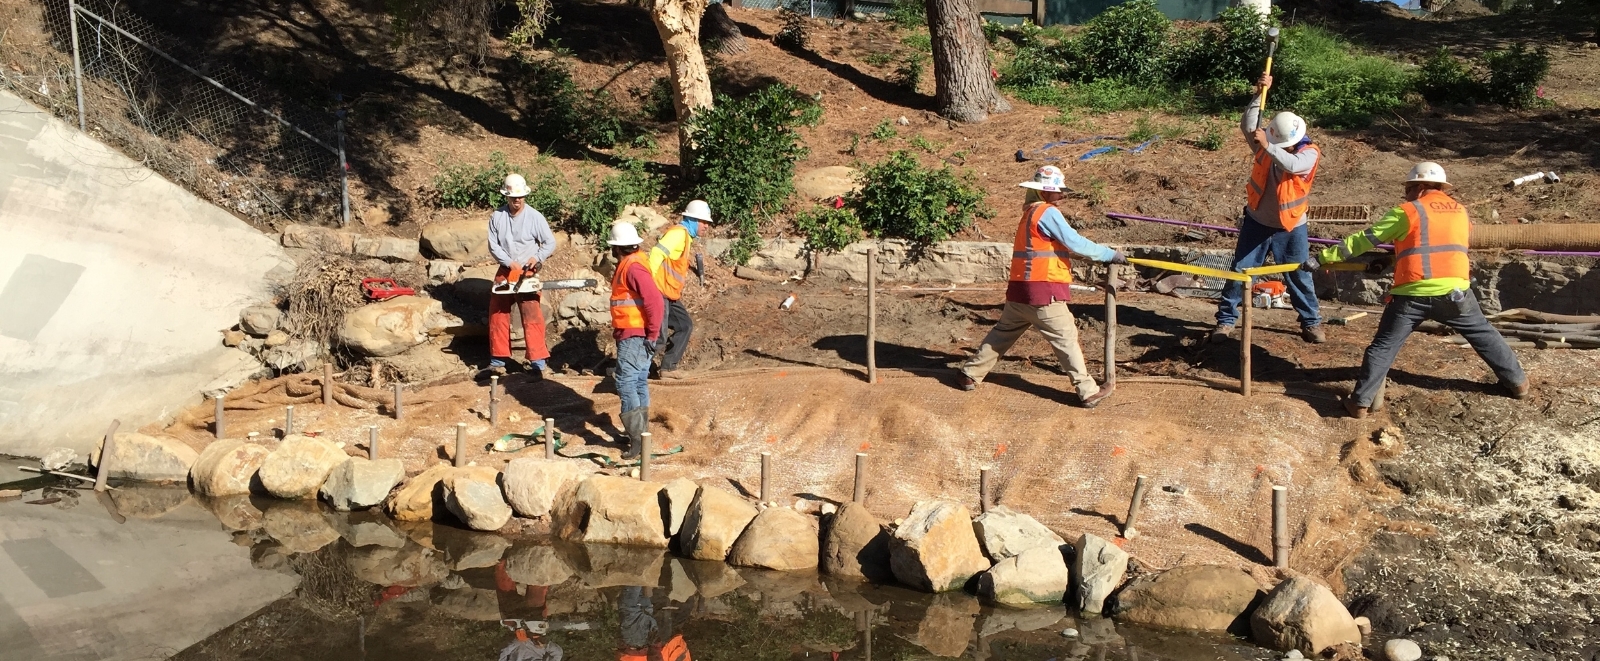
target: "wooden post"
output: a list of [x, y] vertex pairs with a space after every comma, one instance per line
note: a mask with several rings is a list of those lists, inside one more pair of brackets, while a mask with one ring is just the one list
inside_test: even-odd
[[106, 433], [102, 442], [101, 452], [97, 462], [97, 470], [94, 489], [97, 492], [104, 492], [107, 488], [107, 480], [109, 473], [108, 466], [110, 458], [114, 455], [114, 447], [115, 435], [120, 425], [120, 420], [113, 420]]
[[490, 426], [493, 427], [497, 426], [498, 418], [498, 398], [497, 394], [499, 377], [497, 376], [491, 376], [489, 390], [489, 395], [488, 414]]
[[225, 392], [214, 398], [215, 410], [214, 415], [215, 419], [214, 428], [214, 438], [219, 439], [223, 439], [226, 433], [225, 428], [225, 407], [224, 403], [225, 397]]
[[1123, 536], [1126, 540], [1135, 538], [1138, 534], [1134, 526], [1137, 516], [1142, 506], [1142, 501], [1146, 493], [1148, 478], [1144, 475], [1137, 475], [1136, 484], [1130, 504], [1128, 513], [1123, 526]]
[[1283, 486], [1273, 486], [1272, 497], [1274, 557], [1274, 566], [1278, 568], [1288, 568], [1291, 546], [1288, 529], [1287, 500], [1287, 488]]
[[852, 502], [859, 503], [864, 503], [865, 495], [865, 476], [867, 453], [856, 453], [854, 486]]
[[650, 460], [650, 456], [652, 452], [652, 436], [650, 432], [643, 432], [641, 435], [641, 448], [639, 470], [639, 477], [640, 481], [649, 481], [651, 471]]
[[457, 467], [461, 467], [466, 465], [465, 455], [466, 445], [465, 433], [466, 423], [457, 423], [456, 428], [455, 445], [455, 449], [453, 465]]
[[1114, 388], [1116, 381], [1116, 370], [1115, 361], [1116, 357], [1117, 317], [1117, 304], [1115, 286], [1117, 282], [1118, 266], [1114, 264], [1108, 264], [1106, 293], [1105, 300], [1105, 319], [1104, 374], [1102, 388]]
[[867, 278], [868, 300], [867, 335], [867, 347], [866, 351], [867, 373], [869, 385], [877, 383], [877, 370], [875, 356], [876, 330], [876, 316], [877, 248], [873, 246], [867, 249]]
[[1252, 373], [1251, 360], [1253, 317], [1253, 278], [1244, 281], [1245, 294], [1243, 302], [1241, 339], [1240, 372], [1241, 387], [1240, 391], [1242, 396], [1250, 397], [1252, 393]]
[[544, 432], [545, 458], [550, 459], [557, 458], [556, 449], [555, 429], [554, 426], [555, 420], [552, 418], [544, 418]]
[[980, 469], [980, 513], [987, 513], [990, 508], [990, 490], [989, 483], [990, 467], [985, 467]]
[[397, 382], [393, 386], [393, 403], [392, 401], [393, 417], [396, 420], [400, 420], [402, 416], [402, 388], [401, 383]]
[[333, 375], [331, 363], [324, 363], [322, 371], [322, 399], [325, 406], [333, 405], [333, 388], [332, 381]]
[[771, 501], [770, 494], [770, 474], [771, 452], [762, 452], [760, 456], [761, 457], [760, 472], [760, 502], [766, 503]]
[[286, 438], [293, 433], [293, 427], [294, 405], [286, 405], [285, 419], [283, 429], [284, 438]]
[[375, 424], [368, 427], [369, 433], [369, 441], [368, 458], [372, 461], [379, 459], [379, 452], [378, 448], [379, 436], [378, 428]]
[[1045, 0], [1032, 0], [1032, 20], [1038, 26], [1043, 27], [1046, 19], [1046, 5]]

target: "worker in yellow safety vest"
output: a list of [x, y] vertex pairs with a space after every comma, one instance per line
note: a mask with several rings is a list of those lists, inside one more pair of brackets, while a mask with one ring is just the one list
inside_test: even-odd
[[698, 237], [701, 223], [713, 223], [708, 204], [701, 200], [693, 200], [686, 205], [679, 223], [668, 229], [651, 250], [648, 258], [649, 268], [665, 300], [666, 318], [662, 336], [664, 347], [660, 364], [657, 372], [658, 376], [670, 376], [677, 370], [687, 348], [693, 329], [692, 319], [681, 299], [691, 271], [704, 282], [704, 264], [700, 254], [690, 252], [693, 241]]
[[1364, 418], [1375, 403], [1388, 372], [1406, 338], [1420, 323], [1431, 318], [1449, 326], [1465, 338], [1514, 398], [1523, 399], [1531, 388], [1515, 354], [1484, 316], [1470, 287], [1469, 224], [1467, 209], [1445, 192], [1451, 187], [1441, 166], [1432, 162], [1422, 162], [1413, 167], [1405, 184], [1405, 203], [1391, 210], [1370, 229], [1345, 238], [1340, 244], [1326, 248], [1303, 263], [1301, 271], [1308, 274], [1327, 264], [1343, 261], [1371, 250], [1381, 242], [1392, 241], [1395, 248], [1394, 282], [1374, 340], [1366, 350], [1354, 389], [1343, 405], [1352, 417]]
[[1053, 348], [1062, 368], [1075, 385], [1081, 406], [1091, 409], [1111, 393], [1111, 388], [1101, 388], [1089, 373], [1077, 337], [1077, 326], [1068, 306], [1071, 295], [1072, 274], [1070, 257], [1074, 252], [1100, 262], [1127, 263], [1122, 253], [1084, 238], [1072, 228], [1054, 204], [1065, 195], [1064, 175], [1058, 167], [1046, 165], [1037, 171], [1033, 180], [1019, 184], [1038, 199], [1025, 203], [1015, 236], [1005, 304], [998, 322], [988, 333], [975, 354], [960, 367], [959, 385], [964, 390], [974, 390], [998, 361], [1030, 327], [1037, 327]]

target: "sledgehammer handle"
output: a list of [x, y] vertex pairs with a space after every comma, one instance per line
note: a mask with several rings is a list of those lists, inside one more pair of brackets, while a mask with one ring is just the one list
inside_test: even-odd
[[[1269, 41], [1268, 45], [1269, 49], [1264, 70], [1264, 76], [1270, 76], [1272, 68], [1273, 59], [1279, 40], [1279, 32], [1277, 28], [1270, 28], [1268, 34]], [[1268, 88], [1263, 86], [1258, 101], [1258, 125], [1264, 116], [1265, 110], [1265, 101]]]

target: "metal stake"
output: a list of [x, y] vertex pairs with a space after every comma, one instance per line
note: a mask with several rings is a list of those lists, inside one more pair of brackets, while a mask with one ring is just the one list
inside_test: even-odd
[[498, 420], [498, 398], [497, 394], [499, 377], [497, 376], [491, 376], [489, 390], [489, 422], [492, 427], [497, 426]]
[[1123, 538], [1132, 539], [1137, 535], [1134, 524], [1142, 505], [1142, 501], [1146, 493], [1148, 478], [1144, 475], [1137, 475], [1136, 484], [1130, 504], [1128, 513], [1123, 526]]
[[557, 458], [556, 449], [555, 429], [554, 425], [555, 421], [553, 418], [544, 418], [544, 432], [545, 456], [548, 460]]
[[457, 423], [456, 428], [455, 449], [453, 466], [460, 467], [466, 465], [465, 457], [466, 443], [465, 435], [466, 423]]
[[1287, 486], [1272, 486], [1274, 561], [1274, 566], [1278, 568], [1288, 568], [1291, 546], [1288, 529], [1287, 500]]
[[766, 503], [771, 501], [770, 494], [770, 472], [771, 452], [761, 452], [760, 482], [760, 501]]
[[324, 363], [322, 373], [322, 397], [324, 406], [328, 406], [333, 404], [333, 390], [332, 381], [333, 375], [331, 363]]
[[284, 438], [286, 438], [293, 433], [293, 427], [294, 405], [288, 405], [286, 408], [286, 415], [284, 425]]
[[120, 425], [120, 420], [114, 419], [104, 437], [98, 462], [94, 490], [98, 492], [104, 492], [107, 488], [107, 480], [109, 473], [108, 465], [110, 458], [114, 455], [115, 435]]
[[214, 438], [219, 439], [223, 439], [226, 434], [225, 428], [224, 405], [225, 393], [219, 395], [214, 398], [215, 409]]
[[866, 365], [869, 385], [877, 383], [877, 371], [875, 355], [876, 333], [876, 316], [877, 248], [874, 246], [867, 249], [867, 258], [868, 262], [867, 277], [868, 300]]
[[375, 424], [368, 427], [369, 433], [369, 442], [368, 459], [374, 461], [379, 459], [379, 452], [378, 447], [379, 435], [378, 428]]
[[[342, 228], [350, 223], [350, 210], [348, 184], [348, 174], [349, 168], [346, 156], [344, 133], [344, 122], [346, 111], [342, 108], [337, 111], [337, 139], [339, 163], [341, 176], [341, 201], [342, 215], [340, 225]], [[342, 95], [336, 95], [336, 100], [342, 101]]]
[[1104, 376], [1102, 388], [1114, 388], [1116, 380], [1116, 369], [1115, 362], [1116, 354], [1117, 318], [1117, 303], [1115, 285], [1117, 281], [1118, 265], [1108, 263], [1107, 284], [1105, 299], [1105, 319]]
[[868, 453], [856, 453], [854, 486], [852, 502], [859, 503], [864, 503], [865, 495], [865, 478], [866, 464]]
[[397, 382], [393, 386], [393, 419], [400, 420], [402, 416], [402, 389], [401, 384]]
[[990, 496], [989, 485], [990, 467], [985, 467], [980, 469], [980, 513], [987, 513], [990, 509]]
[[76, 0], [69, 0], [69, 14], [70, 34], [75, 81], [78, 120], [80, 131], [86, 132], [86, 115], [82, 80], [83, 76], [80, 55], [79, 38], [77, 25], [78, 11]]
[[641, 449], [639, 469], [639, 477], [640, 481], [649, 481], [651, 469], [650, 463], [652, 450], [652, 437], [650, 432], [643, 432], [641, 435]]
[[1242, 316], [1241, 349], [1240, 365], [1241, 395], [1245, 397], [1250, 397], [1252, 393], [1252, 375], [1251, 358], [1253, 313], [1253, 278], [1244, 281], [1245, 292]]

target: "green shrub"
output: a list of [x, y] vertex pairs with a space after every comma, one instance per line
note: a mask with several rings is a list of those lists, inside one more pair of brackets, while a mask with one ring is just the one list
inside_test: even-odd
[[773, 38], [773, 43], [781, 48], [796, 51], [802, 51], [806, 49], [808, 42], [808, 26], [805, 16], [785, 6], [780, 12], [783, 18], [783, 25]]
[[891, 81], [909, 91], [915, 92], [922, 81], [926, 66], [926, 56], [916, 53], [906, 57], [893, 74]]
[[1076, 76], [1083, 80], [1114, 78], [1137, 81], [1162, 79], [1163, 58], [1171, 22], [1160, 10], [1154, 0], [1130, 0], [1105, 11], [1091, 19], [1077, 42], [1077, 53], [1082, 59], [1073, 60]]
[[1509, 49], [1487, 52], [1482, 59], [1489, 74], [1484, 86], [1487, 100], [1512, 108], [1524, 108], [1535, 104], [1539, 87], [1549, 71], [1550, 65], [1548, 50], [1543, 46], [1531, 50], [1521, 43], [1517, 43]]
[[893, 53], [886, 51], [874, 51], [864, 56], [863, 59], [869, 65], [880, 67], [885, 66], [894, 61], [894, 57]]
[[1018, 48], [1000, 71], [999, 86], [1019, 94], [1052, 85], [1063, 76], [1065, 72], [1060, 58], [1050, 50], [1040, 46], [1023, 46]]
[[860, 189], [848, 196], [847, 203], [855, 212], [865, 230], [881, 237], [906, 239], [920, 244], [929, 244], [945, 240], [971, 225], [977, 217], [988, 217], [990, 212], [984, 204], [984, 195], [969, 173], [959, 177], [948, 165], [934, 170], [923, 165], [908, 151], [896, 151], [882, 161], [864, 166], [859, 173]]
[[514, 79], [519, 88], [525, 121], [537, 138], [568, 140], [578, 144], [602, 148], [609, 148], [632, 140], [645, 131], [625, 115], [607, 90], [583, 90], [572, 78], [571, 64], [563, 58], [549, 58], [541, 61], [520, 60], [520, 69]]
[[1364, 53], [1337, 35], [1313, 26], [1297, 25], [1284, 30], [1275, 66], [1274, 85], [1268, 96], [1268, 108], [1291, 108], [1309, 121], [1330, 128], [1364, 127], [1375, 117], [1407, 106], [1406, 96], [1412, 87], [1412, 78], [1396, 61]]
[[1223, 98], [1242, 95], [1256, 78], [1263, 67], [1269, 22], [1263, 22], [1260, 14], [1252, 8], [1240, 5], [1224, 10], [1215, 21], [1188, 30], [1176, 31], [1166, 57], [1166, 73], [1174, 83], [1203, 86], [1210, 96]]
[[706, 201], [739, 235], [728, 257], [736, 264], [744, 264], [760, 245], [759, 225], [761, 218], [776, 213], [793, 190], [792, 178], [795, 162], [807, 154], [797, 128], [816, 125], [821, 120], [821, 106], [789, 85], [773, 85], [741, 98], [719, 97], [712, 108], [701, 110], [689, 121], [697, 143], [689, 159], [699, 178], [694, 187], [695, 196]]
[[[589, 172], [582, 173], [583, 186], [565, 202], [566, 207], [559, 216], [558, 225], [569, 231], [591, 236], [605, 236], [611, 225], [624, 208], [630, 205], [647, 205], [658, 201], [663, 189], [663, 179], [647, 171], [643, 160], [626, 159], [618, 172], [598, 180]], [[548, 218], [553, 214], [540, 209]]]
[[885, 119], [880, 122], [868, 136], [870, 138], [879, 141], [885, 141], [897, 137], [897, 132], [890, 120]]
[[908, 35], [902, 38], [902, 44], [907, 46], [919, 52], [928, 53], [932, 53], [931, 37], [929, 33], [925, 31], [919, 31]]
[[1204, 131], [1195, 139], [1195, 145], [1201, 149], [1208, 151], [1219, 151], [1225, 144], [1225, 135], [1224, 130], [1221, 124], [1217, 122], [1209, 122]]
[[1141, 109], [1181, 110], [1191, 105], [1191, 96], [1186, 88], [1175, 89], [1164, 85], [1139, 85], [1119, 79], [1099, 79], [1088, 82], [1057, 87], [1052, 105], [1064, 107], [1075, 107], [1103, 113]]
[[888, 13], [890, 20], [901, 28], [909, 29], [921, 26], [927, 26], [927, 20], [925, 6], [921, 0], [894, 0]]
[[506, 176], [512, 173], [526, 174], [526, 168], [509, 165], [503, 152], [491, 152], [488, 165], [463, 164], [445, 165], [442, 160], [438, 163], [441, 169], [432, 182], [440, 205], [449, 208], [495, 208], [503, 202], [500, 191]]
[[655, 78], [649, 87], [636, 88], [630, 93], [640, 105], [641, 113], [646, 118], [660, 122], [670, 122], [676, 118], [676, 112], [670, 79], [664, 76]]
[[1482, 98], [1483, 94], [1482, 85], [1467, 64], [1454, 56], [1448, 46], [1442, 46], [1424, 62], [1416, 74], [1415, 83], [1416, 90], [1427, 100], [1434, 103], [1466, 103]]
[[850, 208], [835, 208], [831, 205], [818, 205], [810, 209], [802, 212], [795, 217], [794, 222], [796, 231], [806, 237], [806, 249], [814, 252], [825, 253], [838, 252], [851, 243], [860, 240], [863, 235], [861, 222]]

